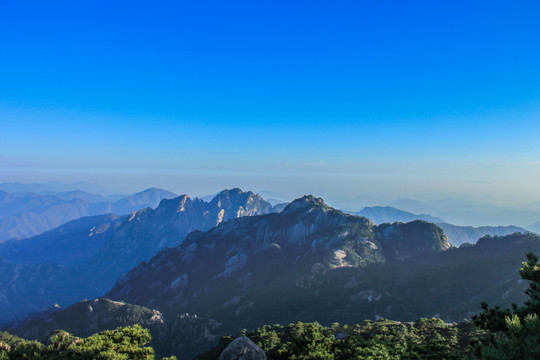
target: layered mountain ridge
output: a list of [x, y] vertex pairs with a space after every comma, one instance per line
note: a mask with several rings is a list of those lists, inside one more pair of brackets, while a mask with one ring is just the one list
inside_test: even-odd
[[73, 191], [55, 194], [19, 193], [11, 193], [0, 191], [0, 241], [14, 240], [31, 237], [45, 232], [72, 220], [87, 216], [93, 216], [103, 214], [127, 214], [148, 207], [155, 208], [162, 199], [172, 198], [178, 195], [163, 189], [151, 188], [135, 194], [129, 195], [113, 201], [102, 196], [81, 191]]
[[225, 190], [216, 195], [213, 200], [208, 203], [196, 198], [192, 200], [189, 196], [183, 195], [173, 199], [163, 199], [155, 210], [148, 208], [132, 213], [117, 229], [88, 265], [82, 268], [87, 272], [99, 276], [101, 292], [107, 291], [117, 278], [141, 262], [148, 260], [163, 248], [179, 245], [189, 233], [195, 230], [207, 230], [225, 221], [239, 217], [265, 214], [272, 211], [272, 206], [256, 194], [236, 189]]
[[[101, 299], [81, 302], [67, 309], [36, 317], [14, 325], [7, 330], [16, 334], [44, 334], [53, 326], [67, 329], [83, 336], [87, 326], [101, 330], [115, 324], [128, 325], [137, 321], [150, 327], [156, 348], [179, 356], [196, 354], [214, 345], [220, 335], [267, 324], [307, 321], [354, 323], [382, 317], [405, 321], [434, 316], [450, 321], [460, 320], [479, 311], [481, 300], [506, 306], [523, 301], [526, 284], [519, 278], [518, 269], [526, 251], [540, 252], [540, 237], [532, 234], [515, 234], [502, 237], [484, 237], [476, 244], [453, 248], [439, 226], [423, 221], [376, 225], [366, 218], [343, 213], [326, 205], [320, 198], [305, 196], [292, 202], [280, 212], [256, 216], [234, 217], [206, 231], [193, 231], [178, 245], [164, 249], [120, 278], [106, 296], [111, 300]], [[200, 203], [181, 196], [175, 201], [163, 201], [162, 214], [188, 212]], [[137, 213], [141, 222], [151, 214], [148, 210]], [[229, 208], [238, 215], [247, 209], [235, 206]], [[230, 202], [220, 199], [215, 205], [225, 207]], [[208, 214], [204, 219], [217, 219], [222, 216]], [[256, 203], [256, 199], [242, 203]]]
[[28, 239], [0, 243], [0, 256], [6, 260], [17, 263], [44, 263], [68, 266], [75, 266], [86, 262], [96, 255], [113, 233], [122, 223], [126, 217], [112, 214], [91, 216], [70, 221], [54, 229]]
[[[226, 220], [240, 216], [263, 214], [272, 211], [272, 207], [259, 196], [251, 192], [243, 192], [239, 189], [223, 190], [211, 201], [207, 203], [199, 199], [190, 199], [186, 194], [173, 199], [163, 199], [156, 209], [147, 208], [134, 212], [126, 217], [105, 216], [79, 219], [35, 238], [0, 245], [0, 251], [6, 250], [6, 255], [11, 261], [4, 261], [5, 267], [18, 268], [22, 266], [13, 262], [22, 260], [25, 253], [34, 262], [24, 266], [35, 269], [33, 276], [36, 295], [30, 299], [22, 299], [27, 293], [17, 289], [26, 289], [26, 278], [22, 276], [0, 280], [0, 299], [5, 299], [0, 304], [0, 322], [9, 320], [38, 309], [51, 306], [55, 301], [63, 306], [84, 298], [93, 298], [104, 294], [120, 276], [142, 261], [148, 260], [163, 248], [180, 244], [188, 233], [196, 229], [206, 230]], [[70, 285], [60, 289], [47, 287], [48, 279], [60, 275], [64, 283]], [[44, 244], [44, 252], [34, 251], [33, 242], [38, 240]], [[41, 263], [49, 263], [58, 261], [44, 273]], [[89, 243], [88, 247], [79, 245]], [[6, 294], [8, 288], [13, 290]]]
[[[449, 243], [453, 246], [458, 247], [464, 243], [474, 244], [480, 238], [486, 235], [492, 235], [503, 236], [512, 234], [516, 232], [526, 233], [528, 230], [524, 228], [510, 225], [504, 226], [481, 226], [477, 227], [457, 225], [451, 224], [440, 218], [424, 214], [417, 214], [401, 210], [394, 207], [386, 206], [374, 206], [372, 207], [366, 207], [359, 211], [349, 211], [350, 214], [367, 217], [376, 224], [400, 222], [410, 222], [416, 220], [422, 220], [434, 223], [443, 229], [448, 239]], [[527, 228], [534, 231], [539, 232], [535, 230], [534, 226]]]

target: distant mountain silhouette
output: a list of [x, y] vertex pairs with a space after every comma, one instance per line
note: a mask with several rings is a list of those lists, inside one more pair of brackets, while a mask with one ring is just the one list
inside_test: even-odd
[[50, 181], [52, 182], [36, 183], [28, 183], [8, 182], [0, 183], [0, 191], [11, 192], [11, 193], [18, 192], [48, 193], [50, 194], [55, 193], [68, 192], [81, 190], [85, 192], [102, 194], [100, 193], [111, 193], [110, 189], [99, 184], [86, 182], [81, 182], [67, 183], [56, 181]]
[[409, 222], [415, 220], [422, 220], [434, 223], [441, 223], [445, 222], [443, 219], [424, 214], [417, 215], [406, 211], [400, 210], [396, 208], [388, 206], [383, 207], [381, 206], [376, 206], [372, 207], [366, 207], [361, 210], [356, 212], [348, 211], [348, 213], [369, 218], [371, 220], [376, 224], [386, 223], [401, 222]]
[[526, 227], [534, 222], [539, 221], [540, 217], [540, 210], [536, 209], [533, 203], [524, 209], [497, 206], [492, 204], [475, 202], [470, 200], [455, 198], [449, 198], [433, 201], [421, 201], [409, 199], [402, 199], [392, 202], [390, 205], [400, 209], [414, 213], [423, 213], [442, 218], [445, 222], [457, 225], [474, 226], [474, 227], [485, 226], [501, 226], [513, 225], [522, 227]]
[[178, 195], [160, 189], [152, 188], [135, 194], [127, 196], [113, 202], [101, 196], [78, 190], [56, 194], [19, 193], [11, 193], [0, 191], [0, 242], [12, 239], [27, 238], [44, 232], [72, 220], [87, 216], [103, 214], [127, 214], [146, 207], [155, 208], [163, 198], [174, 198]]
[[453, 246], [458, 247], [463, 244], [466, 243], [474, 244], [482, 237], [486, 235], [495, 236], [503, 236], [512, 234], [517, 232], [526, 234], [527, 230], [523, 228], [515, 226], [484, 226], [478, 227], [453, 225], [446, 223], [438, 223], [436, 224], [442, 228], [447, 236], [449, 241]]
[[99, 251], [126, 217], [108, 214], [80, 218], [69, 222], [37, 236], [17, 241], [10, 241], [0, 244], [0, 255], [6, 260], [17, 263], [44, 263], [71, 266], [79, 265], [88, 261]]
[[386, 207], [377, 206], [373, 207], [366, 207], [360, 211], [348, 213], [367, 217], [376, 224], [399, 222], [409, 222], [415, 220], [422, 220], [435, 223], [443, 229], [451, 245], [457, 247], [464, 243], [469, 243], [474, 244], [480, 238], [486, 235], [499, 236], [508, 235], [517, 232], [527, 232], [525, 228], [514, 226], [483, 226], [479, 227], [465, 226], [460, 226], [446, 223], [443, 219], [424, 214], [419, 215], [392, 207], [386, 206]]

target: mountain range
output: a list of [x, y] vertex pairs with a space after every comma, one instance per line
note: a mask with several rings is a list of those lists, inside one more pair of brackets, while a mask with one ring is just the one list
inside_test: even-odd
[[30, 183], [6, 182], [0, 183], [0, 191], [11, 192], [11, 193], [20, 192], [50, 194], [75, 191], [81, 191], [98, 194], [105, 193], [113, 193], [110, 189], [100, 184], [79, 181], [79, 182], [68, 183], [57, 181], [48, 181], [50, 182], [38, 183]]
[[431, 201], [421, 201], [410, 199], [402, 199], [391, 202], [389, 205], [403, 210], [415, 213], [423, 213], [442, 218], [446, 222], [458, 225], [475, 226], [488, 226], [515, 225], [529, 229], [530, 225], [540, 220], [540, 210], [534, 203], [520, 208], [504, 207], [491, 204], [478, 202], [460, 198], [448, 198]]
[[[221, 191], [209, 203], [199, 199], [190, 199], [186, 194], [169, 200], [164, 198], [156, 209], [146, 208], [132, 213], [128, 216], [107, 215], [82, 218], [68, 223], [58, 228], [32, 238], [0, 244], [0, 266], [5, 275], [0, 280], [0, 322], [16, 318], [33, 311], [58, 303], [63, 306], [85, 298], [91, 298], [102, 295], [113, 285], [117, 278], [141, 262], [148, 260], [163, 248], [179, 245], [187, 234], [195, 230], [207, 230], [222, 222], [236, 217], [264, 214], [273, 211], [272, 206], [257, 195], [251, 192], [243, 192], [239, 189]], [[50, 283], [53, 279], [61, 279], [65, 284], [64, 288], [52, 287]], [[29, 276], [34, 281], [28, 282]]]
[[[375, 224], [367, 218], [347, 214], [328, 206], [319, 198], [306, 196], [292, 202], [281, 211], [252, 216], [231, 217], [206, 231], [192, 231], [183, 241], [162, 250], [121, 277], [103, 299], [84, 301], [63, 310], [45, 312], [10, 325], [9, 331], [17, 334], [40, 337], [53, 327], [63, 328], [82, 336], [85, 332], [139, 321], [150, 326], [158, 351], [180, 355], [195, 354], [214, 345], [220, 335], [267, 324], [306, 321], [353, 323], [382, 317], [405, 321], [434, 316], [450, 321], [460, 320], [479, 311], [481, 300], [506, 306], [523, 301], [526, 284], [519, 279], [518, 269], [526, 251], [540, 252], [540, 237], [529, 233], [503, 236], [485, 236], [476, 243], [452, 247], [441, 228], [434, 224], [418, 220], [407, 223]], [[196, 205], [181, 197], [162, 209], [166, 214], [172, 208], [184, 212]], [[237, 192], [234, 197], [231, 193], [214, 202], [224, 208], [233, 203], [230, 199], [247, 193]], [[257, 203], [255, 195], [245, 196], [254, 200], [242, 203]], [[164, 200], [155, 211], [174, 200]]]
[[0, 243], [0, 256], [5, 260], [16, 263], [38, 263], [55, 264], [69, 266], [77, 266], [91, 260], [111, 237], [116, 229], [123, 223], [127, 216], [108, 214], [104, 215], [89, 216], [70, 221], [54, 229], [33, 237], [15, 241]]
[[517, 232], [527, 232], [527, 229], [511, 225], [505, 226], [485, 226], [477, 227], [453, 225], [440, 218], [424, 214], [416, 214], [388, 206], [375, 206], [373, 207], [366, 207], [359, 211], [348, 211], [350, 214], [367, 217], [376, 224], [399, 222], [408, 222], [416, 220], [422, 220], [435, 223], [443, 229], [451, 245], [457, 247], [464, 243], [469, 243], [474, 244], [480, 238], [486, 235], [493, 235], [502, 236], [511, 234]]
[[[223, 190], [208, 201], [183, 195], [172, 199], [162, 199], [156, 209], [145, 208], [127, 215], [97, 215], [73, 220], [45, 233], [26, 239], [0, 243], [0, 264], [5, 276], [0, 282], [0, 307], [3, 311], [0, 321], [7, 321], [56, 303], [65, 306], [84, 298], [91, 298], [103, 295], [119, 277], [143, 261], [147, 261], [162, 249], [179, 245], [190, 232], [208, 230], [221, 223], [238, 217], [262, 215], [284, 211], [290, 204], [277, 204], [273, 207], [259, 195], [237, 189]], [[473, 243], [484, 234], [502, 235], [525, 230], [515, 227], [486, 227], [482, 228], [462, 227], [440, 223], [450, 245], [458, 246], [465, 242]], [[438, 221], [443, 220], [426, 215], [417, 215], [389, 207], [364, 208], [361, 213], [369, 216], [382, 229], [381, 222], [408, 222], [415, 219]], [[133, 196], [116, 200], [117, 206], [125, 209], [145, 203], [155, 204], [161, 197], [173, 194], [156, 189], [149, 189]], [[101, 196], [79, 191], [55, 194], [54, 199], [65, 201], [93, 201], [98, 204], [103, 203]], [[35, 198], [36, 207], [46, 207], [41, 200], [46, 199], [48, 195]], [[50, 284], [60, 280], [66, 285], [62, 290]], [[20, 203], [19, 208], [31, 208], [31, 203]], [[12, 209], [17, 209], [16, 202], [9, 202]]]
[[[540, 238], [532, 234], [517, 234], [504, 237], [483, 238], [475, 245], [452, 248], [440, 226], [423, 221], [375, 225], [366, 218], [345, 214], [324, 204], [321, 199], [307, 196], [290, 203], [282, 212], [262, 216], [238, 218], [222, 224], [206, 232], [192, 232], [179, 246], [163, 250], [151, 260], [140, 264], [120, 279], [106, 296], [113, 299], [159, 309], [166, 315], [181, 311], [203, 315], [220, 321], [224, 327], [255, 326], [264, 316], [264, 323], [304, 320], [347, 321], [381, 316], [404, 320], [437, 314], [448, 320], [457, 320], [467, 316], [479, 306], [470, 299], [479, 297], [506, 302], [510, 299], [520, 300], [522, 296], [516, 268], [527, 249], [538, 251]], [[495, 266], [500, 277], [492, 278], [492, 273], [473, 273], [477, 261], [492, 272]], [[483, 277], [491, 278], [488, 285], [476, 281]], [[517, 279], [512, 287], [507, 283], [508, 277]], [[466, 293], [465, 299], [455, 300], [459, 293]], [[476, 275], [464, 277], [462, 272], [467, 270]], [[490, 251], [494, 263], [486, 263]], [[425, 279], [424, 283], [417, 283], [419, 276]]]
[[361, 210], [356, 212], [348, 211], [348, 213], [355, 215], [366, 217], [373, 221], [375, 224], [390, 223], [398, 221], [399, 222], [408, 222], [416, 220], [422, 220], [434, 223], [445, 223], [443, 219], [424, 214], [415, 214], [392, 207], [388, 206], [374, 206], [372, 207], [365, 207]]
[[17, 239], [27, 238], [52, 229], [72, 220], [87, 216], [103, 214], [127, 214], [148, 207], [155, 208], [162, 199], [175, 198], [176, 194], [161, 189], [151, 188], [141, 192], [120, 198], [113, 196], [108, 198], [78, 190], [53, 194], [43, 194], [22, 192], [10, 193], [0, 190], [0, 242]]
[[395, 223], [376, 226], [367, 218], [349, 215], [329, 207], [319, 198], [307, 196], [292, 202], [282, 212], [261, 216], [240, 218], [225, 222], [207, 232], [192, 232], [179, 246], [162, 251], [149, 262], [142, 263], [120, 279], [106, 296], [131, 303], [158, 308], [166, 314], [180, 309], [190, 313], [205, 314], [212, 318], [219, 317], [221, 322], [229, 321], [233, 324], [244, 323], [256, 318], [252, 312], [260, 310], [264, 313], [273, 315], [269, 322], [306, 314], [312, 307], [307, 305], [306, 301], [313, 298], [312, 288], [335, 269], [359, 269], [361, 274], [371, 265], [419, 257], [449, 249], [450, 245], [441, 229], [430, 223], [417, 221], [406, 224]]

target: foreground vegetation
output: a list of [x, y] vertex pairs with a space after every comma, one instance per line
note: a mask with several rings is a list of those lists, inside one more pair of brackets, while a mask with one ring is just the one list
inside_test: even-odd
[[[289, 359], [313, 359], [330, 360], [353, 359], [378, 360], [427, 359], [463, 360], [467, 359], [506, 360], [517, 360], [540, 359], [540, 266], [538, 256], [530, 252], [520, 271], [521, 278], [530, 282], [526, 293], [529, 299], [521, 306], [514, 304], [511, 309], [502, 309], [497, 306], [490, 308], [487, 303], [482, 304], [483, 310], [470, 321], [449, 324], [439, 319], [420, 319], [415, 322], [399, 322], [382, 319], [351, 326], [336, 324], [326, 327], [316, 322], [310, 323], [296, 322], [285, 327], [280, 325], [265, 325], [253, 331], [242, 331], [239, 335], [248, 337], [265, 350], [268, 359], [282, 360]], [[50, 335], [45, 345], [35, 341], [27, 341], [4, 332], [0, 334], [0, 360], [13, 359], [154, 359], [154, 350], [147, 345], [151, 340], [149, 331], [137, 325], [100, 332], [86, 338], [78, 338], [64, 331], [56, 331]], [[226, 346], [233, 340], [233, 336], [224, 336], [215, 348], [197, 357], [197, 360], [217, 359]]]
[[[367, 321], [360, 325], [348, 326], [335, 325], [326, 328], [318, 323], [306, 323], [298, 322], [285, 327], [278, 325], [260, 327], [256, 330], [244, 334], [266, 351], [268, 359], [326, 359], [330, 360], [347, 359], [471, 359], [475, 357], [475, 348], [472, 343], [485, 336], [486, 332], [479, 329], [469, 321], [459, 324], [445, 324], [441, 319], [421, 319], [413, 323], [402, 323], [382, 319], [377, 321]], [[218, 346], [197, 358], [197, 360], [206, 360], [217, 359], [222, 351], [234, 338], [228, 336], [222, 338]]]
[[[151, 340], [149, 330], [141, 328], [138, 324], [133, 326], [104, 331], [85, 338], [79, 338], [61, 330], [53, 332], [47, 341], [47, 346], [35, 341], [27, 341], [11, 335], [5, 332], [0, 334], [0, 360], [9, 359], [65, 359], [90, 360], [94, 359], [103, 360], [154, 359], [154, 351], [151, 347], [145, 346]], [[173, 357], [168, 360], [176, 359]]]

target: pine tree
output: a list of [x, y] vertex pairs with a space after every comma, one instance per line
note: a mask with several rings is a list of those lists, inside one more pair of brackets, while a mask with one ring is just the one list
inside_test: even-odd
[[480, 327], [491, 331], [495, 334], [488, 343], [483, 346], [481, 353], [483, 359], [504, 359], [513, 360], [540, 359], [540, 266], [538, 256], [532, 253], [526, 253], [527, 261], [522, 263], [520, 274], [523, 280], [529, 280], [529, 286], [525, 292], [529, 298], [521, 308], [512, 303], [512, 309], [501, 309], [498, 305], [490, 309], [486, 302], [482, 304], [483, 312], [473, 317], [475, 324]]

